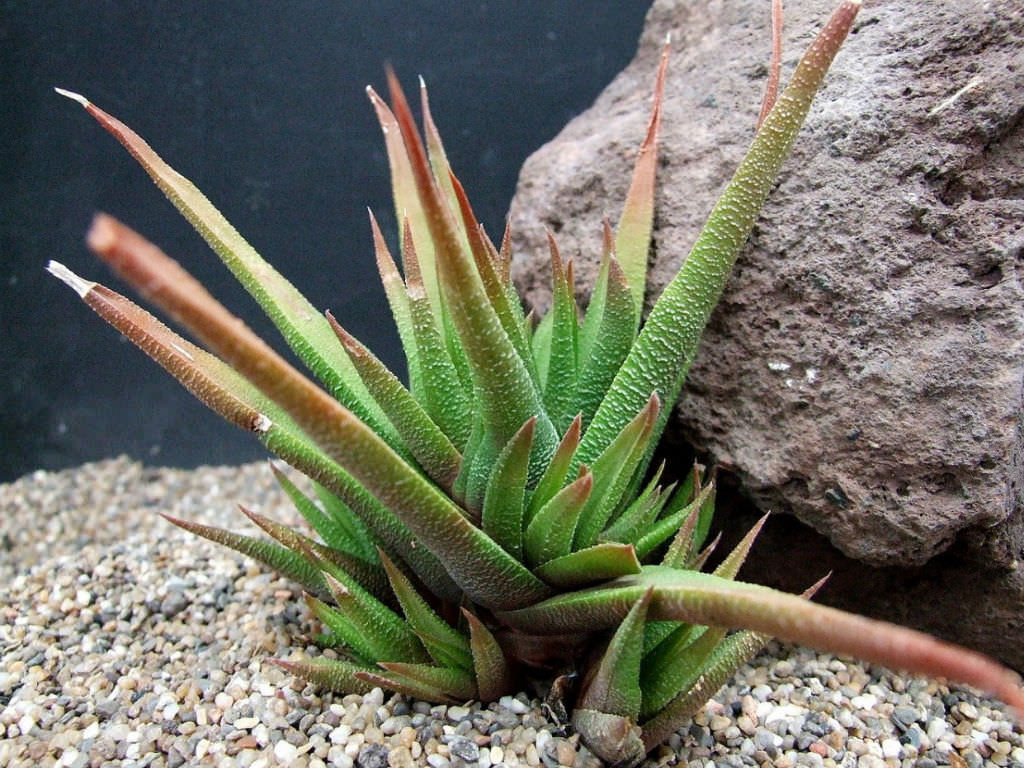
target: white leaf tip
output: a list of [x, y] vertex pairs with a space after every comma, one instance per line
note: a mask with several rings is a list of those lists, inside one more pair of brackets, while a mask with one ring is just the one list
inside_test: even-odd
[[91, 103], [87, 98], [80, 94], [69, 90], [58, 87], [53, 87], [56, 93], [79, 103], [84, 107], [88, 107]]
[[52, 260], [47, 263], [47, 271], [59, 279], [74, 290], [79, 296], [84, 298], [97, 284], [94, 282], [88, 281], [82, 278], [73, 272], [60, 262]]

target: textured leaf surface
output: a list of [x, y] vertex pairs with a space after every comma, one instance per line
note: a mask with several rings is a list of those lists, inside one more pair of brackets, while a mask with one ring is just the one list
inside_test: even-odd
[[[709, 317], [726, 284], [734, 262], [749, 233], [806, 116], [812, 100], [854, 20], [861, 3], [849, 0], [842, 3], [802, 58], [791, 81], [756, 136], [751, 147], [711, 213], [705, 225], [679, 271], [656, 302], [636, 342], [597, 411], [580, 445], [578, 461], [591, 463], [653, 391], [667, 404], [675, 403]], [[666, 407], [655, 434], [659, 434], [669, 411]]]
[[409, 579], [391, 561], [388, 557], [381, 552], [381, 560], [386, 570], [391, 586], [401, 605], [405, 617], [432, 657], [439, 663], [446, 666], [456, 666], [466, 669], [472, 669], [473, 661], [468, 642], [463, 635], [454, 629], [434, 611], [417, 591]]
[[86, 110], [132, 154], [161, 190], [201, 235], [276, 325], [289, 345], [334, 395], [384, 434], [389, 434], [381, 413], [368, 406], [373, 404], [321, 314], [282, 276], [259, 255], [200, 191], [187, 179], [172, 168], [134, 131], [87, 100], [81, 99]]
[[631, 608], [613, 635], [587, 688], [578, 703], [579, 707], [630, 718], [634, 722], [638, 720], [641, 704], [640, 674], [643, 645], [644, 626], [653, 588], [649, 588]]
[[535, 569], [535, 574], [551, 585], [564, 589], [570, 589], [614, 578], [623, 575], [640, 573], [641, 565], [632, 546], [618, 543], [605, 543], [596, 545], [547, 561]]
[[1024, 714], [1024, 696], [1018, 676], [982, 655], [944, 642], [914, 630], [859, 616], [809, 602], [799, 596], [782, 593], [766, 587], [728, 580], [714, 575], [647, 565], [640, 575], [619, 578], [601, 586], [561, 595], [525, 609], [501, 614], [504, 620], [533, 632], [558, 634], [616, 626], [648, 587], [655, 587], [648, 614], [653, 620], [676, 620], [711, 626], [748, 629], [831, 652], [850, 654], [858, 658], [914, 673], [945, 677], [988, 691]]

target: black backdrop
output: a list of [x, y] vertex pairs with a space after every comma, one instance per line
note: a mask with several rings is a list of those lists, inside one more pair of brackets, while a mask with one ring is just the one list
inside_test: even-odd
[[81, 304], [73, 293], [43, 271], [47, 259], [56, 258], [84, 276], [120, 287], [82, 245], [92, 212], [106, 210], [144, 233], [201, 278], [219, 298], [271, 341], [276, 335], [218, 261], [121, 148], [77, 105], [54, 94], [53, 85], [80, 92], [136, 129], [176, 168], [197, 183], [254, 246], [321, 308], [327, 308], [392, 366], [401, 367], [397, 341], [374, 270], [365, 208], [370, 205], [388, 230], [393, 226], [385, 155], [364, 85], [384, 90], [383, 66], [389, 61], [412, 92], [421, 73], [430, 85], [432, 107], [452, 161], [488, 231], [499, 235], [519, 168], [525, 157], [585, 107], [633, 55], [649, 0], [293, 2], [252, 3], [236, 0], [205, 3], [90, 1], [0, 4], [0, 99], [4, 139], [0, 146], [0, 405], [0, 481], [39, 468], [53, 469], [124, 453], [154, 464], [184, 466], [245, 461], [264, 455], [258, 442], [215, 417]]

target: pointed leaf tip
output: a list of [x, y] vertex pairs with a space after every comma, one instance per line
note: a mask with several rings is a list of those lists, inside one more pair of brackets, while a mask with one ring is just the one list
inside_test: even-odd
[[87, 98], [80, 94], [69, 90], [58, 87], [54, 87], [54, 91], [58, 94], [77, 102], [82, 106], [87, 108], [92, 104]]
[[84, 298], [97, 284], [94, 282], [88, 281], [80, 277], [61, 263], [54, 260], [50, 260], [46, 268], [48, 272], [59, 279], [74, 290], [79, 296]]

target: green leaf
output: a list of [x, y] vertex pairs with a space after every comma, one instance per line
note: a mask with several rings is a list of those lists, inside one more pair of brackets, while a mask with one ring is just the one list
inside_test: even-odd
[[598, 537], [598, 541], [611, 541], [635, 544], [642, 530], [646, 530], [658, 516], [671, 494], [674, 485], [663, 488], [658, 484], [664, 469], [664, 461], [653, 474], [643, 490], [616, 519], [614, 523], [603, 531]]
[[640, 573], [641, 565], [636, 556], [634, 548], [630, 545], [615, 543], [602, 543], [552, 559], [534, 569], [535, 574], [549, 584], [560, 589], [572, 589], [621, 576]]
[[259, 561], [284, 576], [297, 582], [310, 593], [325, 597], [329, 596], [329, 592], [318, 568], [302, 555], [276, 543], [232, 532], [227, 530], [190, 521], [183, 520], [161, 513], [162, 517], [171, 523], [189, 532], [202, 537]]
[[668, 60], [668, 44], [666, 43], [658, 70], [654, 92], [654, 101], [646, 136], [639, 150], [631, 183], [616, 237], [615, 251], [620, 261], [633, 301], [634, 332], [639, 326], [645, 296], [647, 265], [653, 227], [655, 184], [657, 165], [657, 137], [661, 116], [665, 77]]
[[860, 3], [849, 0], [841, 5], [799, 63], [791, 81], [755, 137], [748, 152], [714, 208], [682, 266], [653, 307], [640, 334], [588, 428], [578, 451], [578, 461], [592, 463], [623, 427], [627, 420], [643, 406], [644, 399], [653, 391], [667, 404], [654, 433], [658, 436], [678, 395], [712, 310], [718, 302], [735, 261], [778, 174], [830, 64], [852, 24]]
[[624, 492], [634, 475], [651, 439], [655, 422], [661, 409], [661, 403], [656, 395], [652, 395], [644, 407], [620, 432], [593, 464], [594, 488], [580, 517], [574, 537], [574, 547], [578, 549], [593, 544], [622, 500]]
[[577, 384], [579, 376], [577, 355], [578, 313], [573, 290], [572, 267], [571, 260], [564, 268], [553, 235], [548, 233], [552, 278], [553, 306], [551, 312], [552, 322], [544, 383], [544, 404], [557, 430], [565, 431], [579, 410], [577, 403]]
[[603, 300], [600, 307], [591, 306], [587, 313], [587, 320], [599, 316], [601, 321], [593, 323], [593, 339], [584, 346], [582, 332], [580, 353], [581, 369], [577, 402], [584, 419], [584, 424], [588, 425], [627, 356], [636, 336], [636, 320], [631, 295], [623, 272], [613, 255], [599, 275], [599, 279], [604, 281]]
[[727, 636], [716, 648], [703, 668], [702, 673], [690, 687], [683, 688], [676, 697], [650, 720], [643, 724], [642, 735], [645, 751], [650, 751], [662, 743], [721, 688], [743, 664], [750, 660], [771, 638], [767, 635], [746, 631]]
[[725, 636], [727, 630], [689, 625], [683, 625], [665, 639], [643, 659], [641, 682], [643, 693], [643, 718], [650, 718], [670, 703], [679, 693], [692, 687], [704, 672], [716, 648]]
[[382, 552], [380, 556], [392, 588], [400, 603], [406, 619], [432, 658], [443, 666], [457, 666], [468, 670], [473, 668], [473, 660], [468, 642], [464, 636], [453, 628], [432, 610], [405, 575]]
[[[132, 154], [161, 190], [206, 241], [279, 329], [289, 346], [338, 400], [389, 439], [394, 438], [379, 410], [375, 409], [359, 379], [323, 317], [296, 289], [255, 251], [201, 192], [187, 179], [172, 168], [134, 131], [81, 96], [77, 101]], [[158, 293], [174, 294], [179, 286], [177, 279], [149, 283], [160, 287], [149, 295], [158, 301]], [[193, 280], [180, 288], [190, 293], [199, 291], [208, 296], [202, 286]], [[101, 255], [105, 255], [95, 232], [90, 238], [92, 246]], [[130, 272], [124, 275], [146, 292], [145, 282], [135, 281]], [[189, 324], [207, 342], [203, 329]], [[245, 327], [230, 317], [238, 331]], [[228, 354], [227, 359], [234, 365], [234, 359]]]
[[[349, 576], [326, 561], [321, 561], [324, 567], [324, 577], [335, 604], [330, 611], [343, 617], [359, 634], [358, 645], [352, 644], [369, 660], [425, 661], [427, 656], [422, 645], [408, 624], [396, 613], [378, 601]], [[335, 624], [329, 624], [330, 628], [335, 630]], [[318, 610], [318, 616], [323, 617], [323, 613]]]
[[[436, 595], [458, 601], [461, 592], [436, 556], [425, 548], [408, 548], [413, 533], [382, 501], [370, 495], [352, 474], [323, 453], [295, 424], [288, 414], [222, 361], [172, 332], [155, 318], [121, 295], [95, 283], [83, 280], [59, 263], [51, 262], [49, 269], [78, 293], [83, 301], [176, 378], [198, 399], [230, 422], [257, 434], [267, 447], [287, 462], [339, 496], [354, 509], [392, 551], [398, 551]], [[425, 484], [433, 495], [441, 495], [431, 485], [390, 451], [374, 434], [368, 443], [379, 454], [364, 456], [371, 470], [391, 469], [379, 481], [395, 490], [393, 483], [401, 476], [413, 475], [413, 485]], [[345, 417], [348, 425], [370, 432], [357, 419]], [[414, 488], [404, 488], [410, 498], [419, 499]]]
[[[529, 418], [537, 417], [531, 475], [536, 480], [557, 443], [554, 427], [544, 412], [540, 396], [522, 358], [518, 354], [490, 301], [473, 260], [461, 246], [457, 229], [433, 178], [409, 108], [393, 74], [389, 79], [393, 110], [404, 140], [421, 205], [426, 213], [426, 223], [434, 241], [439, 283], [462, 348], [469, 361], [476, 396], [485, 425], [484, 441], [479, 454], [493, 460], [500, 450]], [[466, 494], [471, 497], [472, 479]]]
[[382, 232], [371, 210], [369, 216], [373, 238], [376, 261], [381, 280], [395, 323], [406, 360], [410, 390], [415, 393], [420, 392], [423, 386], [420, 360], [421, 356], [412, 326], [412, 318], [405, 284], [391, 255]]
[[332, 644], [342, 646], [344, 650], [358, 665], [366, 667], [374, 664], [377, 658], [373, 644], [365, 640], [362, 627], [354, 623], [343, 613], [334, 609], [331, 605], [307, 594], [305, 598], [307, 605], [314, 617], [322, 623], [330, 635]]
[[473, 665], [479, 697], [482, 701], [493, 701], [513, 691], [517, 683], [507, 660], [501, 647], [491, 632], [475, 615], [466, 609], [462, 609], [470, 630], [470, 646], [472, 651]]
[[[319, 483], [313, 482], [313, 489], [325, 512], [333, 524], [343, 532], [351, 553], [372, 564], [377, 562], [377, 548], [381, 543], [378, 536], [370, 530], [349, 504]], [[364, 492], [364, 496], [369, 499], [369, 495]]]
[[[416, 252], [422, 260], [421, 264], [422, 288], [431, 309], [430, 317], [436, 322], [435, 331], [441, 334], [442, 328], [440, 323], [442, 302], [436, 271], [433, 242], [416, 186], [416, 182], [399, 125], [394, 115], [387, 105], [371, 87], [367, 87], [367, 92], [377, 116], [384, 137], [389, 164], [396, 219], [400, 227], [406, 222]], [[408, 276], [409, 265], [404, 263]]]
[[743, 564], [753, 544], [770, 515], [764, 514], [736, 546], [714, 570], [714, 575], [726, 578], [735, 578]]
[[580, 515], [591, 493], [593, 485], [593, 475], [588, 471], [583, 471], [578, 479], [557, 493], [535, 514], [525, 530], [524, 543], [527, 562], [536, 565], [566, 555], [571, 551], [573, 536]]
[[639, 558], [644, 559], [659, 546], [675, 534], [675, 540], [662, 564], [678, 567], [690, 567], [696, 526], [699, 520], [701, 511], [707, 499], [713, 498], [714, 485], [708, 485], [700, 491], [697, 497], [687, 506], [657, 521], [641, 534], [636, 546]]
[[411, 237], [407, 228], [406, 233], [407, 294], [412, 330], [421, 364], [421, 388], [412, 390], [427, 412], [460, 451], [464, 451], [472, 429], [473, 404], [469, 388], [463, 383], [460, 371], [439, 328], [446, 324], [436, 318], [424, 287]]
[[303, 556], [311, 563], [329, 564], [333, 569], [338, 569], [348, 575], [377, 599], [386, 604], [393, 603], [394, 599], [383, 571], [377, 564], [367, 562], [352, 554], [320, 544], [302, 535], [290, 528], [240, 506], [241, 511], [255, 524], [288, 549]]
[[762, 586], [729, 580], [715, 575], [656, 566], [645, 566], [641, 574], [619, 578], [600, 586], [556, 596], [526, 608], [498, 614], [502, 621], [535, 634], [563, 634], [617, 626], [645, 590], [655, 587], [648, 614], [650, 620], [672, 620], [728, 628], [744, 628], [833, 653], [848, 654], [864, 660], [913, 673], [942, 677], [985, 690], [1024, 713], [1024, 694], [1018, 676], [984, 656], [950, 644], [911, 629], [847, 613]]
[[450, 491], [459, 472], [462, 457], [448, 438], [392, 372], [363, 345], [340, 326], [328, 311], [327, 318], [367, 389], [380, 406], [400, 437], [402, 443], [409, 451], [426, 474], [445, 490]]
[[649, 588], [630, 610], [612, 637], [592, 677], [577, 706], [588, 709], [629, 718], [637, 723], [641, 705], [641, 694], [640, 679], [644, 626], [653, 588]]
[[569, 426], [560, 442], [545, 471], [538, 482], [530, 498], [526, 514], [525, 521], [528, 525], [539, 510], [553, 498], [563, 486], [572, 463], [572, 459], [580, 438], [582, 423], [579, 414]]
[[467, 237], [469, 251], [472, 255], [486, 293], [505, 331], [531, 376], [535, 386], [538, 382], [528, 339], [525, 330], [524, 317], [520, 300], [513, 292], [511, 296], [498, 273], [494, 257], [498, 254], [485, 235], [473, 212], [467, 196], [460, 182], [449, 170], [448, 177], [462, 219], [463, 229]]
[[379, 666], [388, 672], [391, 679], [436, 688], [455, 700], [466, 701], [477, 698], [477, 690], [472, 673], [463, 669], [433, 666], [434, 665], [396, 662], [380, 662]]
[[270, 467], [275, 479], [300, 513], [329, 548], [352, 554], [362, 554], [362, 547], [334, 517], [326, 513], [310, 498], [297, 487], [272, 461]]
[[319, 657], [303, 661], [293, 661], [278, 659], [269, 659], [268, 661], [290, 673], [309, 681], [318, 687], [339, 692], [362, 695], [370, 692], [375, 686], [359, 678], [356, 675], [369, 669], [346, 661], [329, 659]]
[[535, 419], [531, 419], [516, 433], [499, 455], [487, 485], [481, 520], [483, 530], [510, 555], [521, 560], [523, 548], [523, 525], [525, 489], [534, 430]]

